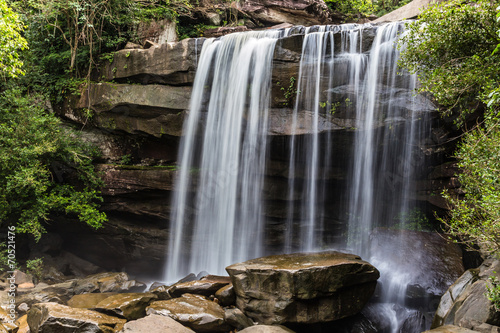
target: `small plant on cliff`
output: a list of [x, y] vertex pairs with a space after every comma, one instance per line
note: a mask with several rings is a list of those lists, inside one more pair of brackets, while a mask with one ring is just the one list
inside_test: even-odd
[[[295, 99], [298, 92], [297, 88], [295, 87], [296, 79], [296, 78], [292, 76], [289, 80], [289, 85], [285, 87], [281, 86], [280, 89], [283, 93], [283, 96], [285, 101], [283, 102], [283, 106], [288, 107], [290, 107], [294, 105]], [[279, 82], [277, 82], [277, 85], [279, 86], [282, 84]]]
[[496, 311], [500, 311], [500, 283], [499, 279], [495, 276], [490, 276], [489, 279], [489, 285], [487, 282], [486, 287], [487, 290], [486, 294], [487, 298], [492, 302]]
[[36, 280], [36, 281], [40, 281], [42, 277], [44, 265], [43, 262], [43, 258], [35, 258], [37, 259], [27, 260], [26, 263], [27, 273], [33, 276]]

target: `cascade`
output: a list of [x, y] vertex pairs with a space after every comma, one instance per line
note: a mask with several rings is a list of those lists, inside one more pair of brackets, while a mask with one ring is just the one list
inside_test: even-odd
[[[188, 120], [184, 125], [184, 135], [180, 149], [180, 169], [176, 184], [176, 192], [172, 205], [172, 223], [169, 247], [169, 259], [165, 270], [167, 281], [191, 272], [203, 270], [216, 274], [224, 274], [224, 267], [232, 263], [261, 255], [262, 208], [260, 198], [265, 164], [268, 110], [270, 91], [271, 60], [279, 31], [231, 34], [218, 40], [207, 40], [203, 45], [193, 89]], [[206, 128], [199, 128], [201, 117], [206, 117]], [[191, 246], [186, 247], [186, 239], [192, 239]], [[193, 186], [197, 189], [194, 195]]]
[[[179, 169], [172, 206], [170, 235], [165, 280], [173, 281], [190, 273], [206, 271], [212, 274], [225, 274], [224, 269], [227, 265], [268, 254], [265, 247], [266, 208], [263, 197], [269, 143], [268, 126], [273, 52], [278, 39], [297, 33], [304, 34], [297, 81], [297, 93], [291, 114], [292, 132], [288, 145], [288, 192], [283, 194], [287, 203], [283, 242], [279, 247], [282, 253], [339, 249], [358, 254], [380, 269], [382, 290], [380, 312], [397, 332], [402, 321], [401, 313], [412, 314], [407, 311], [398, 311], [391, 304], [404, 305], [404, 294], [411, 273], [397, 268], [388, 253], [378, 253], [370, 239], [373, 230], [380, 227], [401, 227], [409, 214], [416, 209], [414, 177], [425, 165], [417, 145], [430, 128], [424, 112], [419, 112], [412, 94], [416, 85], [416, 77], [403, 72], [397, 67], [398, 53], [395, 42], [404, 29], [404, 23], [393, 23], [380, 26], [348, 24], [344, 25], [233, 34], [204, 41], [192, 93], [189, 115], [185, 123], [179, 154]], [[329, 203], [337, 200], [341, 203], [344, 227], [336, 241], [326, 242], [323, 233], [329, 221], [326, 217]], [[342, 197], [329, 197], [331, 190], [326, 180], [333, 160], [343, 158], [348, 166]], [[333, 156], [338, 137], [328, 127], [339, 118], [352, 125], [344, 131], [350, 134], [352, 145], [349, 156]], [[365, 31], [370, 31], [368, 40], [363, 37]]]

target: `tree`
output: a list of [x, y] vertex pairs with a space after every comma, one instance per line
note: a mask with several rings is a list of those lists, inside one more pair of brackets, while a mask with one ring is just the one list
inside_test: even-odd
[[[402, 65], [419, 74], [421, 85], [421, 91], [430, 92], [441, 105], [443, 116], [456, 116], [456, 123], [466, 130], [455, 154], [460, 170], [458, 176], [464, 195], [458, 196], [444, 192], [450, 206], [449, 215], [441, 220], [447, 227], [451, 235], [466, 243], [479, 245], [485, 252], [500, 253], [500, 85], [500, 7], [496, 7], [491, 1], [481, 0], [472, 3], [457, 0], [431, 7], [422, 14], [418, 21], [409, 25], [407, 32], [402, 39]], [[478, 118], [476, 127], [468, 130], [464, 125], [466, 117], [479, 108], [484, 110], [483, 119]]]
[[9, 8], [5, 0], [0, 0], [0, 75], [7, 77], [15, 77], [24, 74], [22, 68], [23, 63], [20, 59], [18, 52], [27, 48], [27, 41], [22, 37], [23, 25], [18, 15]]
[[400, 65], [418, 73], [421, 85], [421, 91], [432, 93], [442, 108], [444, 115], [456, 115], [458, 125], [481, 103], [485, 102], [485, 97], [497, 86], [500, 79], [499, 62], [500, 64], [500, 53], [494, 53], [495, 48], [500, 42], [500, 38], [497, 33], [499, 23], [496, 18], [496, 7], [490, 0], [482, 0], [472, 3], [460, 0], [455, 0], [432, 6], [422, 13], [418, 21], [409, 24], [400, 44], [402, 49]]
[[47, 112], [44, 107], [44, 99], [39, 96], [35, 98], [25, 97], [26, 93], [15, 88], [3, 91], [0, 95], [0, 224], [16, 225], [17, 232], [31, 233], [38, 240], [45, 231], [43, 224], [51, 219], [51, 215], [61, 213], [73, 215], [96, 229], [106, 220], [106, 215], [98, 210], [101, 199], [99, 189], [102, 184], [92, 164], [92, 160], [96, 153], [93, 148], [80, 142], [75, 134], [61, 126], [61, 121], [52, 114]]

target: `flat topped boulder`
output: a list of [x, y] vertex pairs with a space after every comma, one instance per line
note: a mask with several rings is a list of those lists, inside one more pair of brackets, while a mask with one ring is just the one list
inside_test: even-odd
[[232, 265], [226, 268], [231, 278], [237, 299], [236, 304], [247, 316], [262, 324], [279, 324], [288, 322], [311, 323], [331, 321], [343, 318], [359, 312], [370, 298], [375, 288], [379, 273], [376, 268], [356, 255], [330, 251], [318, 253], [299, 253], [264, 257]]

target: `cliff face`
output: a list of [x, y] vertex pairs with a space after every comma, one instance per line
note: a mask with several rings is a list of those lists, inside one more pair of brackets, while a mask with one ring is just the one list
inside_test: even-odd
[[[101, 148], [103, 155], [98, 165], [106, 184], [103, 193], [105, 200], [103, 207], [111, 219], [104, 228], [95, 232], [80, 226], [77, 234], [74, 227], [61, 228], [65, 249], [106, 269], [126, 270], [133, 273], [153, 275], [161, 272], [168, 238], [170, 203], [177, 168], [175, 164], [184, 120], [188, 112], [191, 92], [200, 53], [205, 39], [185, 39], [180, 42], [155, 45], [147, 49], [125, 49], [116, 53], [112, 62], [104, 64], [100, 72], [101, 83], [91, 84], [80, 97], [69, 101], [64, 109], [59, 110], [60, 115], [70, 121], [84, 125], [83, 137]], [[282, 242], [284, 221], [287, 217], [287, 203], [286, 187], [289, 181], [287, 148], [293, 133], [291, 116], [296, 90], [292, 83], [298, 76], [304, 34], [279, 39], [275, 49], [273, 61], [271, 104], [269, 124], [269, 156], [263, 193], [266, 204], [265, 217], [267, 221], [268, 247], [272, 250], [273, 244]], [[325, 213], [325, 238], [335, 240], [346, 221], [340, 213], [343, 198], [340, 193], [347, 185], [346, 180], [350, 166], [345, 156], [352, 154], [356, 119], [343, 108], [343, 101], [356, 99], [355, 92], [339, 78], [333, 94], [335, 100], [327, 102], [339, 104], [334, 115], [321, 118], [319, 129], [319, 140], [328, 140], [333, 132], [336, 143], [332, 147], [330, 169], [322, 173], [329, 192], [326, 198], [341, 198], [328, 203]], [[429, 212], [435, 209], [446, 209], [445, 203], [439, 194], [443, 188], [457, 189], [458, 185], [454, 175], [453, 165], [444, 164], [449, 133], [436, 119], [428, 136], [417, 143], [422, 156], [430, 164], [425, 173], [418, 175], [416, 200]], [[418, 96], [413, 104], [408, 102], [413, 92], [400, 90], [396, 95], [398, 100], [385, 100], [383, 91], [378, 92], [381, 96], [379, 103], [404, 103], [409, 104], [407, 114], [414, 112], [426, 112], [432, 114], [435, 107], [425, 96]], [[299, 128], [307, 128], [313, 116], [307, 109], [298, 113]], [[374, 36], [373, 30], [367, 29], [363, 33], [364, 46], [368, 51]], [[397, 174], [384, 175], [389, 183], [400, 181]], [[299, 130], [299, 137], [306, 137], [312, 133]], [[336, 38], [334, 48], [339, 50], [341, 38]], [[384, 123], [374, 122], [375, 130]], [[296, 177], [303, 177], [300, 170], [296, 170]], [[298, 192], [291, 200], [300, 198]], [[245, 2], [248, 6], [256, 4]]]

